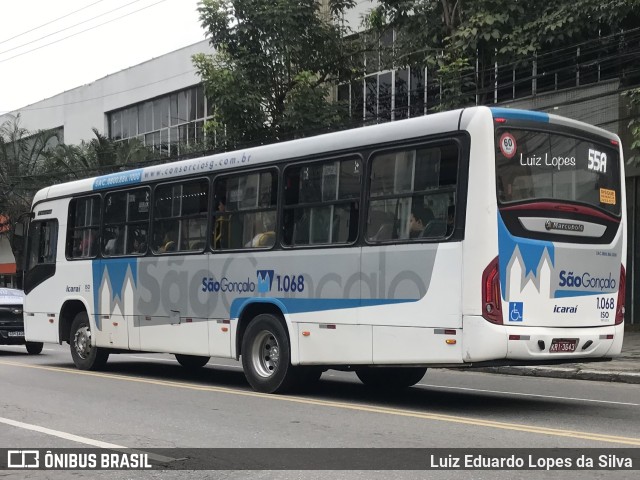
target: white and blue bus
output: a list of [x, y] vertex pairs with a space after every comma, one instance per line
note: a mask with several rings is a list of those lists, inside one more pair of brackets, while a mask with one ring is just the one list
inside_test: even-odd
[[430, 366], [542, 363], [608, 358], [620, 354], [623, 337], [626, 242], [626, 214], [622, 150], [618, 136], [590, 125], [544, 113], [498, 108], [477, 107], [122, 172], [48, 187], [38, 192], [33, 201], [24, 275], [26, 340], [33, 342], [69, 342], [73, 361], [79, 369], [101, 369], [110, 354], [135, 351], [172, 353], [184, 367], [200, 368], [212, 357], [241, 358], [247, 381], [259, 392], [277, 392], [317, 379], [326, 368], [353, 369], [365, 384], [390, 388], [414, 385]]

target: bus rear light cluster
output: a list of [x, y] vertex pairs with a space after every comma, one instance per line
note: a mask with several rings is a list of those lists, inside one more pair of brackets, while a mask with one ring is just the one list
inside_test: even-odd
[[625, 295], [626, 285], [626, 275], [625, 266], [621, 265], [619, 288], [617, 300], [617, 304], [615, 321], [615, 325], [623, 324], [624, 319], [625, 307], [626, 293]]
[[501, 298], [500, 281], [498, 257], [495, 257], [484, 270], [482, 278], [482, 316], [488, 321], [495, 324], [503, 324], [502, 305]]

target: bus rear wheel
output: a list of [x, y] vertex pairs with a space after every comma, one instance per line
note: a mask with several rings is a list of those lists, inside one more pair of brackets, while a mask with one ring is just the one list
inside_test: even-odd
[[285, 327], [279, 318], [270, 314], [260, 314], [255, 317], [248, 326], [243, 338], [241, 350], [242, 356], [242, 363], [245, 375], [249, 383], [254, 390], [265, 393], [279, 393], [289, 390], [296, 385], [298, 371], [290, 364], [290, 343]]
[[36, 355], [41, 353], [43, 349], [43, 343], [41, 342], [26, 342], [25, 346], [28, 353], [28, 354], [32, 355]]
[[85, 370], [98, 370], [104, 367], [108, 359], [109, 355], [108, 350], [91, 345], [91, 333], [89, 321], [87, 313], [83, 311], [77, 314], [72, 322], [69, 339], [71, 355], [75, 365], [78, 369]]
[[179, 362], [181, 366], [191, 370], [195, 370], [203, 367], [209, 362], [210, 358], [206, 356], [202, 356], [179, 354], [175, 354], [175, 359]]
[[356, 370], [356, 374], [361, 381], [368, 387], [380, 390], [386, 389], [390, 389], [394, 390], [411, 387], [420, 381], [424, 376], [427, 369], [423, 367], [361, 367]]

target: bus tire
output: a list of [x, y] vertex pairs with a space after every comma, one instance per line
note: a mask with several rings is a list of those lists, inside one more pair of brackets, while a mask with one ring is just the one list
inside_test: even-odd
[[381, 390], [388, 389], [396, 390], [411, 387], [420, 381], [424, 376], [427, 369], [423, 367], [377, 367], [375, 368], [367, 367], [356, 368], [356, 374], [361, 381], [368, 387]]
[[41, 353], [43, 349], [43, 343], [41, 342], [26, 342], [25, 344], [28, 354], [32, 355], [36, 355]]
[[108, 350], [91, 345], [91, 336], [90, 325], [87, 313], [83, 311], [77, 314], [74, 319], [71, 326], [69, 338], [70, 349], [72, 358], [77, 368], [81, 370], [98, 370], [104, 367], [108, 359], [109, 355]]
[[253, 319], [248, 326], [243, 337], [241, 351], [243, 369], [248, 382], [255, 391], [266, 393], [280, 393], [292, 389], [296, 384], [298, 371], [290, 364], [290, 343], [285, 327], [278, 317], [271, 314], [260, 314]]
[[179, 354], [175, 354], [176, 360], [185, 368], [191, 370], [196, 370], [205, 366], [209, 362], [210, 358], [206, 356], [202, 356]]

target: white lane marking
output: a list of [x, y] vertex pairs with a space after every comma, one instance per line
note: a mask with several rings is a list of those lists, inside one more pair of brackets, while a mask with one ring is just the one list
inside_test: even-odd
[[75, 442], [81, 443], [101, 448], [116, 449], [127, 449], [127, 447], [119, 445], [83, 437], [69, 433], [43, 427], [9, 419], [0, 416], [0, 422], [9, 425], [19, 428], [30, 430], [61, 438]]
[[619, 405], [632, 406], [640, 406], [640, 404], [635, 403], [610, 401], [584, 398], [568, 397], [547, 395], [513, 392], [478, 389], [463, 387], [457, 387], [437, 385], [430, 384], [418, 383], [417, 385], [422, 386], [443, 389], [487, 393], [492, 393], [517, 396], [542, 398], [578, 401]]
[[95, 447], [128, 452], [137, 452], [146, 453], [150, 459], [162, 462], [168, 462], [176, 460], [175, 458], [149, 453], [142, 450], [132, 449], [128, 447], [83, 437], [73, 434], [35, 425], [0, 417], [0, 422], [8, 425], [49, 435], [79, 443], [90, 445]]

